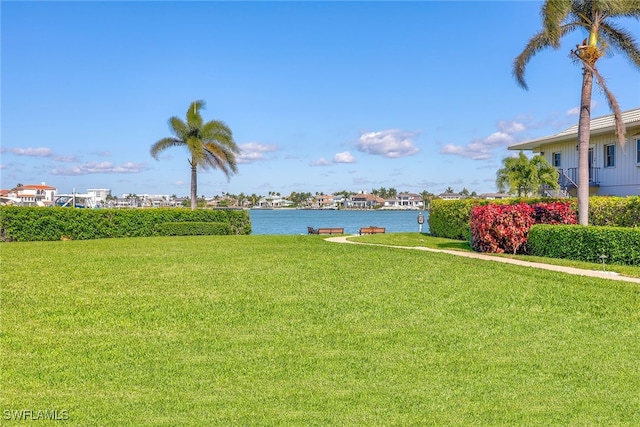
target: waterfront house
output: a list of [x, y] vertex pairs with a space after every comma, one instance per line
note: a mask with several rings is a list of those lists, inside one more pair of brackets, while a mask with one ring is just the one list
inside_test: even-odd
[[373, 208], [384, 205], [385, 200], [384, 199], [373, 194], [365, 193], [359, 193], [361, 194], [352, 195], [348, 203], [348, 207], [358, 209], [362, 209]]
[[459, 200], [463, 198], [463, 197], [461, 194], [457, 193], [442, 193], [438, 195], [438, 197], [444, 200]]
[[334, 209], [338, 207], [335, 200], [335, 196], [333, 195], [317, 195], [319, 196], [315, 196], [316, 206], [317, 208], [324, 209]]
[[48, 185], [44, 182], [38, 185], [32, 184], [19, 187], [7, 193], [7, 197], [8, 197], [14, 200], [19, 200], [14, 204], [21, 206], [52, 206], [57, 192], [57, 188]]
[[423, 209], [424, 203], [421, 195], [413, 193], [399, 193], [396, 198], [385, 199], [384, 204], [384, 209], [409, 209], [418, 210]]
[[[623, 196], [640, 194], [640, 108], [622, 112], [622, 117], [626, 127], [626, 144], [624, 148], [619, 146], [615, 132], [615, 122], [613, 114], [592, 119], [590, 123], [591, 134], [588, 158], [589, 164], [589, 174], [590, 194], [601, 195]], [[542, 154], [559, 172], [559, 183], [562, 191], [576, 197], [578, 177], [578, 123], [557, 134], [515, 144], [507, 148], [511, 150], [529, 150], [536, 154]]]
[[254, 207], [257, 208], [267, 209], [276, 208], [283, 208], [290, 207], [294, 204], [292, 201], [285, 199], [280, 196], [266, 196], [259, 199], [257, 203]]

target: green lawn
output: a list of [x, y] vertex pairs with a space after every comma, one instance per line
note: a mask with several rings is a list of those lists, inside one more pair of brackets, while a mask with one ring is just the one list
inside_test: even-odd
[[[433, 237], [425, 234], [413, 233], [388, 233], [390, 234], [367, 235], [354, 237], [350, 237], [349, 240], [358, 242], [388, 245], [413, 247], [422, 246], [435, 249], [455, 250], [466, 251], [472, 251], [468, 242], [443, 238]], [[572, 267], [589, 270], [602, 270], [603, 265], [579, 261], [538, 257], [523, 255], [499, 254], [487, 254], [492, 256], [513, 258], [533, 262], [538, 262], [555, 265]], [[604, 267], [605, 271], [615, 272], [625, 276], [631, 277], [640, 278], [640, 266], [617, 265], [607, 264]]]
[[214, 236], [0, 244], [2, 262], [0, 404], [5, 425], [8, 410], [67, 410], [70, 425], [195, 425], [640, 425], [640, 287], [634, 284], [568, 275], [421, 251], [329, 243], [317, 236]]

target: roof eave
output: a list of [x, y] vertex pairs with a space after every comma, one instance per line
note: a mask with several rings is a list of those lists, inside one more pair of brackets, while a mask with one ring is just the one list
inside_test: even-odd
[[[537, 139], [515, 144], [507, 147], [508, 150], [530, 150], [534, 151], [539, 150], [542, 146], [555, 143], [562, 142], [577, 141], [578, 133], [574, 133], [540, 138]], [[609, 126], [591, 131], [590, 136], [596, 136], [608, 133], [615, 132], [615, 126]], [[637, 124], [635, 123], [631, 123], [627, 125], [627, 136], [631, 135], [630, 134], [629, 130], [635, 131]]]

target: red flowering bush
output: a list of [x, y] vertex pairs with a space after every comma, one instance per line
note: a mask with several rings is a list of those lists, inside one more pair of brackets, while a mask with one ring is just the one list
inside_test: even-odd
[[553, 225], [560, 224], [577, 224], [577, 215], [574, 209], [572, 208], [570, 203], [562, 202], [551, 202], [549, 203], [540, 203], [533, 205], [535, 213], [534, 216], [535, 224], [549, 224]]
[[490, 204], [483, 206], [474, 206], [471, 212], [471, 222], [472, 246], [475, 251], [485, 252], [502, 253], [506, 252], [515, 254], [527, 252], [527, 238], [530, 227], [535, 224], [577, 224], [577, 215], [569, 203], [557, 202], [541, 203], [533, 205], [522, 203], [515, 205], [508, 205]]
[[490, 204], [483, 206], [477, 206], [472, 209], [471, 216], [471, 228], [473, 247], [475, 251], [501, 253], [505, 252], [514, 253], [523, 253], [529, 228], [534, 224], [534, 209], [529, 205], [522, 203], [517, 205], [504, 205]]

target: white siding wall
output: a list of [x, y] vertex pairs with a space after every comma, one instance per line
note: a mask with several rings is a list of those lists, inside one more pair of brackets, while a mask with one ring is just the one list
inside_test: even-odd
[[[632, 195], [640, 195], [640, 168], [636, 163], [634, 142], [629, 136], [624, 151], [617, 142], [615, 137], [612, 135], [608, 137], [603, 137], [593, 138], [592, 141], [596, 143], [596, 167], [600, 167], [600, 186], [597, 193], [599, 195], [617, 195], [621, 196]], [[605, 146], [610, 144], [615, 144], [615, 167], [605, 168]]]
[[[637, 129], [628, 133], [626, 146], [624, 150], [619, 146], [614, 135], [591, 137], [590, 144], [594, 151], [593, 167], [599, 168], [598, 176], [600, 185], [596, 190], [596, 195], [616, 195], [621, 196], [640, 195], [640, 166], [636, 162], [636, 141], [640, 136]], [[569, 142], [545, 145], [540, 149], [549, 163], [553, 165], [553, 153], [561, 152], [561, 163], [560, 168], [566, 171], [567, 169], [578, 167], [578, 161], [577, 138], [575, 142]], [[605, 168], [605, 145], [615, 144], [615, 167]]]

